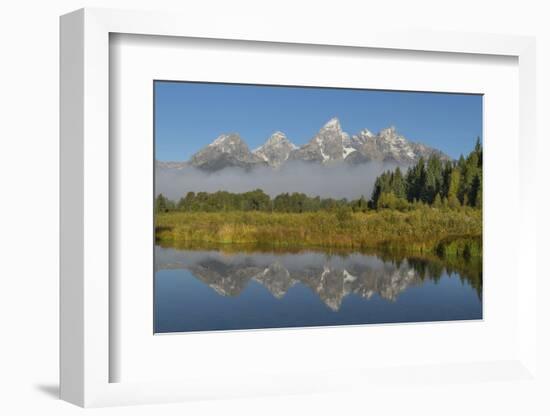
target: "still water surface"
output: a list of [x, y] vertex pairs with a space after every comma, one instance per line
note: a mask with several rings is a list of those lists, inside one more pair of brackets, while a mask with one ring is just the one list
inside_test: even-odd
[[156, 246], [155, 251], [155, 333], [338, 325], [482, 319], [481, 284], [481, 262], [474, 259], [449, 262], [436, 258], [430, 260], [411, 257], [385, 257], [351, 252], [334, 254], [306, 251], [295, 253], [249, 252], [232, 250], [230, 254], [215, 250], [186, 250]]

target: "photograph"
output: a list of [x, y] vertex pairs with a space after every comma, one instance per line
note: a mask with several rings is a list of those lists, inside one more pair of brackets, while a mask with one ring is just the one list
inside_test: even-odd
[[154, 248], [154, 334], [192, 332], [478, 320], [483, 319], [483, 233], [482, 228], [483, 161], [483, 94], [476, 94], [278, 85], [264, 85], [154, 80]]

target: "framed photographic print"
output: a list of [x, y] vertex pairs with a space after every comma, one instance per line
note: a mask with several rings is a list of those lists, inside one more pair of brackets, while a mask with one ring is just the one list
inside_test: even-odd
[[[155, 135], [155, 333], [272, 328], [482, 319], [482, 95], [211, 83], [159, 81], [154, 81]], [[423, 137], [423, 142], [412, 141], [403, 134], [409, 128], [408, 137]], [[346, 132], [346, 125], [354, 129], [351, 134]]]
[[[319, 29], [306, 32], [292, 26], [282, 34], [274, 25], [257, 26], [243, 18], [241, 33], [227, 22], [208, 27], [186, 15], [86, 9], [61, 17], [61, 397], [84, 407], [262, 395], [354, 391], [382, 392], [389, 382], [404, 393], [411, 386], [427, 390], [434, 381], [444, 386], [459, 380], [477, 387], [482, 382], [536, 383], [535, 218], [531, 215], [534, 123], [534, 41], [527, 37], [391, 32], [375, 29], [329, 33]], [[441, 394], [453, 395], [450, 387]]]

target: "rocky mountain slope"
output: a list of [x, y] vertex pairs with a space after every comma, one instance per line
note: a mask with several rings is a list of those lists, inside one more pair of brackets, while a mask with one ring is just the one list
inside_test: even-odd
[[279, 167], [286, 161], [292, 152], [299, 148], [289, 140], [284, 133], [277, 131], [271, 135], [269, 139], [261, 146], [251, 152], [262, 159], [272, 167]]
[[[237, 167], [249, 170], [258, 166], [268, 166], [276, 169], [291, 161], [299, 161], [325, 164], [338, 163], [342, 162], [354, 165], [372, 161], [389, 162], [404, 166], [413, 164], [421, 157], [426, 159], [433, 154], [443, 160], [451, 160], [445, 153], [421, 143], [412, 142], [397, 132], [395, 127], [386, 128], [375, 134], [368, 130], [364, 129], [352, 136], [345, 132], [337, 118], [333, 118], [326, 123], [311, 140], [299, 147], [292, 143], [280, 130], [272, 134], [263, 145], [251, 151], [248, 146], [237, 133], [223, 134], [211, 143], [192, 156], [187, 164], [206, 171], [218, 171], [227, 167]], [[157, 167], [167, 169], [180, 169], [186, 166], [186, 162], [158, 162]]]
[[211, 171], [215, 171], [223, 169], [227, 167], [239, 167], [249, 169], [256, 166], [267, 165], [267, 162], [261, 157], [255, 154], [250, 151], [247, 144], [242, 140], [238, 134], [234, 133], [230, 134], [222, 134], [213, 142], [192, 156], [190, 160], [190, 164], [201, 169]]

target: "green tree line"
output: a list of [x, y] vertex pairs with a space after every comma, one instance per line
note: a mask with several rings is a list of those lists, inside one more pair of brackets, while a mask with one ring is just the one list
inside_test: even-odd
[[351, 201], [344, 199], [322, 198], [318, 196], [312, 197], [302, 193], [282, 193], [273, 198], [260, 189], [243, 193], [233, 193], [225, 191], [220, 191], [212, 193], [202, 192], [188, 192], [186, 196], [181, 198], [177, 202], [170, 200], [161, 194], [157, 196], [155, 206], [156, 212], [170, 212], [174, 211], [185, 212], [213, 212], [246, 211], [279, 212], [296, 213], [315, 212], [320, 210], [331, 211], [348, 208], [354, 211], [365, 211], [368, 207], [368, 202], [364, 197]]
[[422, 158], [404, 174], [397, 168], [393, 171], [386, 171], [376, 179], [369, 206], [373, 208], [386, 208], [403, 209], [414, 203], [421, 203], [438, 207], [445, 207], [456, 208], [462, 206], [482, 208], [482, 147], [478, 137], [473, 151], [465, 157], [461, 155], [458, 161], [449, 161], [443, 162], [436, 156], [429, 157], [427, 161]]

